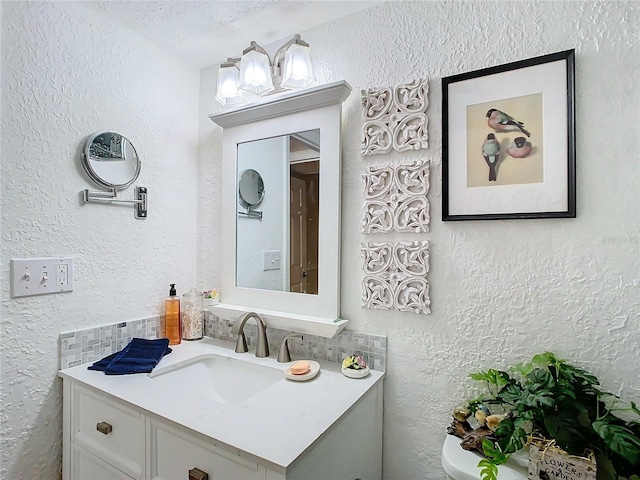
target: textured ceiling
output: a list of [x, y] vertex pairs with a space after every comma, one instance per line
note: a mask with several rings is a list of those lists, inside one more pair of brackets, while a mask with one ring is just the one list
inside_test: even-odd
[[186, 61], [201, 68], [221, 62], [229, 56], [239, 56], [252, 39], [263, 45], [288, 38], [299, 32], [370, 7], [382, 1], [298, 1], [264, 0], [230, 1], [225, 0], [193, 1], [161, 1], [93, 0], [81, 4], [140, 34], [161, 47], [177, 55]]

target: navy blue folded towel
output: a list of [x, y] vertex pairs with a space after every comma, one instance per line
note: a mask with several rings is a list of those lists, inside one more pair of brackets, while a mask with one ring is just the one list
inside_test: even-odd
[[166, 338], [151, 340], [137, 338], [133, 338], [124, 349], [119, 352], [110, 355], [94, 363], [88, 369], [93, 370], [104, 371], [106, 375], [119, 375], [139, 373], [148, 373], [152, 371], [164, 355], [171, 353], [172, 349], [168, 347], [170, 341]]

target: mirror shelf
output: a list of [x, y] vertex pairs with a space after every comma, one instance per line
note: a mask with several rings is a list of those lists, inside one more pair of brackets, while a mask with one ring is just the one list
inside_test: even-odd
[[269, 327], [287, 330], [294, 330], [299, 333], [329, 338], [333, 338], [344, 329], [348, 322], [346, 319], [336, 319], [332, 322], [327, 322], [327, 319], [310, 315], [295, 314], [258, 308], [249, 308], [242, 306], [220, 303], [214, 306], [206, 308], [220, 318], [232, 321], [249, 312], [253, 312], [258, 313]]
[[[212, 121], [223, 128], [222, 194], [221, 277], [221, 292], [225, 302], [212, 308], [214, 315], [233, 321], [246, 312], [254, 311], [263, 317], [268, 326], [331, 338], [341, 331], [349, 320], [340, 319], [340, 239], [341, 145], [342, 103], [352, 91], [347, 81], [340, 81], [294, 93], [280, 96], [268, 101], [210, 115]], [[258, 222], [248, 222], [238, 216], [240, 176], [246, 168], [255, 168], [264, 178], [265, 200], [260, 209], [271, 213]], [[305, 195], [317, 194], [317, 198], [306, 196], [313, 214], [305, 215], [292, 214], [290, 203], [294, 197], [292, 184], [296, 184], [296, 202], [301, 178], [310, 186]], [[297, 157], [299, 145], [291, 146], [300, 138], [316, 148], [316, 155]], [[298, 218], [310, 225], [316, 225], [307, 236], [293, 238], [293, 232], [299, 232]], [[308, 245], [307, 261], [298, 262], [299, 247], [294, 251], [291, 245]], [[298, 280], [298, 266], [308, 265], [308, 270], [303, 268], [301, 284]], [[308, 161], [307, 169], [293, 164]], [[271, 255], [277, 255], [277, 263], [274, 267]], [[250, 160], [247, 154], [257, 150]], [[290, 224], [281, 222], [289, 218]], [[299, 290], [299, 285], [309, 285]], [[307, 239], [299, 244], [299, 238]]]

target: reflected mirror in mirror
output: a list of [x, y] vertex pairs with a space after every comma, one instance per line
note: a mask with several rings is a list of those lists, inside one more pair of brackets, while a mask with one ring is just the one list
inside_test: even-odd
[[255, 170], [251, 169], [247, 169], [240, 174], [238, 192], [239, 198], [239, 202], [243, 207], [251, 209], [259, 205], [262, 201], [264, 197], [264, 183], [260, 174]]
[[137, 179], [140, 172], [141, 164], [135, 148], [127, 138], [115, 132], [109, 131], [104, 131], [91, 135], [86, 143], [82, 159], [83, 167], [91, 179], [100, 186], [111, 189], [121, 190], [131, 185]]
[[[244, 197], [245, 182], [251, 199], [260, 198], [261, 219], [245, 215], [238, 215], [236, 222], [237, 257], [236, 262], [236, 287], [272, 290], [318, 295], [319, 183], [320, 159], [320, 129], [237, 144], [237, 191]], [[253, 174], [244, 174], [252, 170], [262, 182], [262, 193]], [[269, 195], [264, 194], [265, 190], [269, 190]]]

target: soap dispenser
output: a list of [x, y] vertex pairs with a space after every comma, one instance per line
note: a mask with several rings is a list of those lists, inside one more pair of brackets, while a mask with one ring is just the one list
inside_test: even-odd
[[175, 284], [170, 284], [169, 297], [166, 298], [165, 303], [165, 330], [166, 336], [169, 340], [169, 345], [176, 345], [181, 343], [181, 332], [180, 305], [180, 300], [176, 293]]

